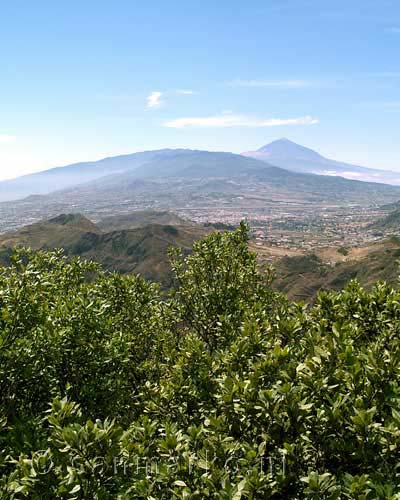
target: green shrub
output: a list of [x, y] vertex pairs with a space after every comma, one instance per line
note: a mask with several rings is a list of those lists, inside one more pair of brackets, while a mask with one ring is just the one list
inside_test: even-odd
[[96, 265], [78, 260], [67, 261], [60, 253], [17, 252], [10, 267], [0, 270], [0, 499], [22, 499], [234, 499], [301, 498], [320, 499], [374, 499], [400, 498], [400, 292], [380, 282], [369, 293], [353, 281], [341, 292], [321, 292], [313, 306], [300, 306], [269, 290], [269, 279], [258, 273], [254, 254], [247, 249], [247, 227], [242, 224], [234, 233], [214, 234], [195, 245], [193, 254], [186, 258], [175, 252], [172, 257], [177, 289], [161, 301], [157, 287], [136, 276], [105, 275]]

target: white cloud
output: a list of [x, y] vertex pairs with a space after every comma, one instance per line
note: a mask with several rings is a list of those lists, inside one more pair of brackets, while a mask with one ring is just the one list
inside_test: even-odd
[[345, 171], [325, 170], [321, 170], [323, 171], [318, 171], [312, 172], [319, 175], [334, 176], [338, 176], [347, 178], [352, 179], [356, 179], [363, 178], [365, 174], [356, 172], [349, 171]]
[[16, 141], [16, 136], [12, 135], [2, 134], [0, 134], [0, 144], [5, 144], [12, 143]]
[[162, 92], [157, 91], [153, 91], [147, 98], [147, 107], [150, 108], [157, 108], [162, 106], [163, 105], [163, 101], [161, 100], [162, 94], [163, 96]]
[[193, 95], [198, 94], [198, 92], [194, 90], [186, 89], [180, 89], [176, 90], [177, 95], [178, 94], [185, 95]]
[[239, 115], [227, 113], [219, 115], [204, 117], [188, 117], [178, 118], [167, 122], [163, 125], [170, 128], [175, 128], [179, 129], [189, 127], [208, 127], [215, 128], [238, 127], [271, 127], [293, 125], [310, 125], [318, 123], [319, 120], [310, 116], [305, 116], [297, 118], [281, 119], [276, 118], [262, 119], [254, 117], [250, 117], [243, 115]]
[[178, 89], [164, 92], [158, 91], [154, 91], [149, 94], [146, 99], [148, 108], [158, 108], [164, 105], [165, 101], [162, 98], [166, 96], [171, 96], [175, 94], [178, 95], [194, 95], [199, 93], [195, 90], [189, 89]]
[[265, 88], [282, 88], [291, 89], [313, 87], [314, 83], [306, 80], [298, 80], [294, 79], [284, 80], [269, 80], [257, 79], [245, 80], [237, 79], [227, 83], [231, 86], [236, 87]]

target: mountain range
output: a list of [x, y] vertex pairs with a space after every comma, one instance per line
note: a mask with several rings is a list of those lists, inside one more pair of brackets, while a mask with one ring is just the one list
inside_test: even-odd
[[[397, 202], [400, 198], [400, 186], [373, 182], [363, 182], [338, 176], [321, 175], [290, 170], [259, 159], [227, 152], [217, 152], [183, 149], [163, 149], [104, 159], [97, 162], [81, 163], [53, 169], [0, 183], [0, 233], [62, 213], [81, 212], [96, 222], [109, 216], [121, 215], [140, 210], [174, 211], [189, 218], [196, 212], [196, 220], [236, 221], [238, 217], [256, 217], [261, 213], [271, 213], [280, 208], [283, 214], [293, 207], [298, 213], [342, 207], [350, 211], [352, 206], [369, 208]], [[299, 146], [280, 141], [267, 147], [274, 149], [274, 164], [279, 150], [284, 157], [282, 149], [298, 150]], [[307, 153], [300, 147], [305, 156], [310, 155], [315, 158], [318, 153]]]
[[[252, 177], [276, 186], [303, 185], [306, 191], [325, 189], [329, 186], [338, 187], [337, 180], [327, 180], [334, 175], [347, 179], [377, 183], [400, 184], [400, 174], [342, 163], [325, 158], [318, 153], [286, 139], [281, 139], [264, 146], [257, 151], [244, 153], [240, 155], [227, 152], [216, 152], [182, 149], [162, 149], [106, 158], [98, 161], [79, 163], [55, 168], [5, 181], [0, 182], [0, 202], [19, 199], [32, 195], [45, 195], [59, 190], [92, 185], [94, 190], [104, 186], [117, 188], [138, 179], [180, 178], [192, 179]], [[357, 190], [357, 183], [347, 184], [339, 181], [341, 187], [345, 185]], [[305, 174], [315, 174], [320, 177], [317, 179]], [[364, 185], [365, 190], [371, 189]]]
[[370, 182], [377, 182], [398, 185], [400, 185], [400, 173], [396, 172], [368, 168], [337, 161], [326, 158], [312, 149], [299, 145], [285, 138], [282, 138], [264, 146], [255, 151], [250, 151], [242, 153], [245, 156], [261, 160], [291, 171], [316, 174], [316, 175], [339, 176], [349, 179]]
[[[156, 156], [139, 165], [135, 159], [134, 165], [121, 172], [115, 172], [88, 182], [79, 184], [52, 194], [54, 200], [62, 198], [76, 205], [79, 210], [83, 210], [82, 201], [98, 207], [106, 203], [110, 205], [119, 203], [123, 200], [138, 200], [147, 204], [146, 208], [158, 207], [163, 209], [174, 210], [178, 207], [241, 206], [265, 206], [265, 200], [305, 201], [309, 203], [329, 201], [337, 203], [379, 204], [400, 199], [400, 187], [377, 183], [363, 182], [337, 177], [318, 175], [288, 170], [257, 159], [231, 153], [193, 150], [169, 150], [165, 152], [159, 151]], [[140, 161], [146, 156], [143, 152]]]

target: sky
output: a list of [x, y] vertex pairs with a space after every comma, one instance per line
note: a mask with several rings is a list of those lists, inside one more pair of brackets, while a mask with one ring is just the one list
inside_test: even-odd
[[400, 0], [269, 0], [135, 1], [71, 0], [67, 2], [14, 0], [0, 4], [0, 180], [51, 167], [143, 150], [178, 147], [237, 152], [254, 150], [278, 138], [286, 137], [334, 159], [372, 167], [400, 171]]

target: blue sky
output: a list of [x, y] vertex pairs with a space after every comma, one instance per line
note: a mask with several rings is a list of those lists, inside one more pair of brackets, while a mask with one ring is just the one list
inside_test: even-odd
[[182, 1], [67, 1], [62, 2], [14, 0], [0, 4], [0, 178], [13, 177], [23, 173], [78, 161], [98, 159], [105, 156], [166, 147], [183, 147], [240, 152], [255, 149], [277, 138], [287, 137], [333, 158], [373, 167], [400, 170], [400, 2], [396, 0], [344, 0]]

